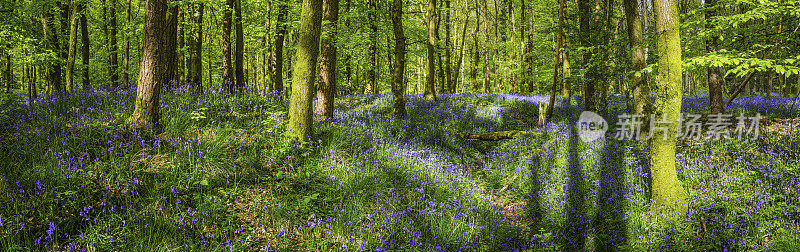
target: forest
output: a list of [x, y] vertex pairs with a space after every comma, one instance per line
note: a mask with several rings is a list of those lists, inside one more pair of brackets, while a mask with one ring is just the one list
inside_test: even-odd
[[800, 1], [794, 0], [71, 0], [0, 0], [0, 251], [800, 251]]

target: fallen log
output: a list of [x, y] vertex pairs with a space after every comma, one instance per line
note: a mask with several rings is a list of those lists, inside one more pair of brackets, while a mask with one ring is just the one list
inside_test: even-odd
[[512, 139], [516, 136], [520, 134], [530, 133], [532, 132], [522, 131], [513, 130], [511, 131], [504, 131], [485, 133], [480, 134], [464, 133], [460, 134], [466, 139], [471, 141], [475, 140], [482, 141], [497, 141], [501, 140]]

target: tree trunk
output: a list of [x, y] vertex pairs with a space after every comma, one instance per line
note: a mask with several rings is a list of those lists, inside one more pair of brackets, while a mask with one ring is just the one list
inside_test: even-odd
[[339, 0], [323, 0], [324, 17], [325, 23], [326, 36], [321, 39], [321, 55], [319, 67], [319, 79], [316, 97], [317, 95], [316, 113], [328, 119], [333, 119], [334, 103], [337, 81], [336, 75], [337, 63], [337, 52], [336, 43]]
[[282, 2], [278, 2], [278, 11], [276, 23], [276, 32], [272, 55], [273, 59], [272, 80], [275, 90], [281, 93], [284, 93], [283, 80], [283, 52], [284, 40], [287, 30], [286, 20], [288, 11], [288, 3]]
[[[48, 5], [45, 5], [41, 19], [43, 27], [43, 33], [46, 40], [46, 48], [58, 54], [61, 51], [58, 39], [57, 33], [53, 30], [55, 25], [55, 19]], [[54, 60], [49, 63], [49, 66], [47, 80], [51, 93], [59, 93], [64, 92], [61, 80], [61, 67], [58, 60]]]
[[656, 15], [657, 48], [659, 69], [658, 70], [656, 98], [654, 109], [655, 118], [669, 122], [666, 132], [660, 131], [655, 134], [652, 140], [651, 151], [652, 199], [655, 203], [651, 208], [652, 212], [664, 214], [667, 218], [672, 219], [684, 217], [688, 210], [687, 195], [676, 175], [676, 135], [678, 131], [677, 122], [680, 116], [682, 100], [681, 71], [680, 23], [677, 8], [674, 1], [668, 0], [654, 0], [654, 8]]
[[175, 38], [170, 39], [169, 30], [177, 27], [170, 27], [172, 23], [170, 19], [176, 18], [172, 14], [168, 5], [168, 0], [147, 0], [145, 6], [145, 17], [142, 38], [142, 50], [139, 74], [139, 80], [137, 84], [137, 93], [134, 111], [130, 121], [136, 128], [150, 128], [157, 131], [161, 128], [159, 123], [160, 115], [160, 89], [169, 78], [170, 72], [166, 71], [168, 65], [174, 62], [171, 54], [175, 54]]
[[87, 92], [91, 87], [89, 75], [90, 46], [89, 34], [88, 29], [87, 14], [84, 9], [84, 13], [80, 14], [81, 37], [82, 43], [82, 82], [83, 80], [82, 89]]
[[70, 26], [68, 52], [66, 71], [66, 88], [68, 91], [72, 91], [74, 87], [74, 74], [76, 53], [78, 21], [78, 15], [83, 15], [81, 14], [83, 11], [82, 4], [75, 4], [73, 8], [72, 15], [70, 19]]
[[234, 84], [235, 80], [232, 78], [235, 78], [232, 71], [231, 56], [231, 43], [230, 39], [231, 33], [231, 13], [233, 9], [235, 4], [235, 0], [226, 0], [226, 7], [223, 12], [223, 19], [222, 23], [223, 27], [222, 34], [222, 63], [223, 73], [222, 82], [226, 89], [228, 93], [234, 93]]
[[[646, 67], [645, 55], [642, 32], [642, 25], [639, 13], [638, 2], [635, 0], [624, 0], [625, 11], [629, 41], [630, 41], [631, 59], [632, 71], [639, 72]], [[652, 112], [652, 107], [650, 95], [651, 91], [645, 73], [634, 74], [630, 77], [633, 88], [634, 114], [639, 115], [643, 115], [642, 132], [649, 132], [649, 117]]]
[[178, 45], [176, 61], [177, 69], [176, 67], [175, 75], [176, 83], [181, 84], [185, 83], [184, 75], [186, 66], [185, 65], [186, 37], [185, 39], [186, 21], [185, 15], [186, 14], [182, 13], [179, 18], [178, 30], [177, 35], [177, 43]]
[[[489, 51], [487, 44], [489, 43], [490, 33], [489, 35], [488, 16], [488, 5], [486, 1], [487, 0], [483, 0], [483, 9], [484, 17], [483, 21], [484, 31], [484, 37], [485, 41], [482, 44], [482, 48], [485, 55], [483, 65], [483, 83], [484, 93], [490, 93], [492, 92], [490, 76], [490, 72], [489, 68], [490, 68], [488, 59], [490, 58]], [[495, 32], [497, 28], [495, 24]]]
[[445, 80], [446, 88], [447, 92], [451, 93], [455, 92], [453, 83], [454, 83], [453, 75], [452, 60], [452, 56], [453, 46], [451, 34], [452, 25], [451, 18], [451, 0], [445, 0], [446, 13], [445, 24]]
[[526, 22], [528, 26], [527, 29], [527, 37], [525, 47], [526, 49], [524, 59], [526, 67], [524, 73], [524, 77], [523, 79], [526, 84], [528, 93], [534, 93], [535, 89], [533, 75], [534, 53], [533, 53], [535, 28], [534, 21], [533, 8], [530, 9], [529, 17], [523, 22]]
[[[717, 67], [709, 67], [707, 71], [708, 78], [709, 102], [710, 109], [712, 114], [723, 113], [724, 111], [722, 92], [722, 79], [721, 70]], [[706, 22], [708, 22], [715, 18], [717, 11], [716, 0], [708, 0], [706, 3]], [[706, 45], [708, 53], [713, 53], [717, 51], [718, 35], [712, 33], [710, 38]]]
[[562, 51], [564, 51], [563, 44], [565, 35], [564, 33], [565, 25], [566, 5], [565, 0], [559, 0], [558, 19], [558, 24], [556, 34], [557, 40], [555, 54], [555, 64], [554, 68], [553, 81], [548, 104], [544, 117], [539, 117], [543, 119], [538, 122], [539, 126], [542, 127], [549, 121], [552, 116], [555, 103], [555, 98], [558, 92], [559, 87], [561, 87], [563, 80], [563, 55]]
[[117, 36], [117, 30], [116, 5], [117, 0], [110, 0], [109, 12], [110, 18], [109, 42], [110, 50], [110, 70], [111, 74], [110, 79], [112, 86], [119, 86], [118, 69], [118, 53], [117, 55], [118, 48], [116, 36]]
[[[582, 56], [583, 68], [587, 68], [583, 78], [583, 88], [584, 110], [589, 111], [595, 111], [594, 98], [594, 89], [595, 85], [594, 74], [594, 67], [590, 66], [592, 60], [592, 54], [590, 50], [586, 50]], [[590, 26], [590, 20], [593, 15], [591, 2], [588, 0], [578, 0], [578, 4], [580, 23], [580, 43], [582, 47], [590, 47], [594, 46], [591, 34], [594, 32]]]
[[187, 62], [187, 81], [188, 81], [193, 93], [196, 95], [203, 93], [203, 84], [202, 75], [203, 71], [202, 63], [203, 19], [204, 3], [199, 1], [192, 4], [192, 10], [190, 18], [191, 25], [188, 40], [188, 50], [189, 58]]
[[[466, 31], [467, 25], [469, 22], [469, 15], [467, 15], [462, 29], [461, 41], [459, 49], [459, 54], [454, 66], [454, 70], [453, 79], [450, 85], [450, 90], [455, 93], [457, 88], [457, 83], [459, 79], [462, 76], [463, 58], [465, 51]], [[462, 80], [462, 88], [464, 84]]]
[[425, 100], [436, 100], [435, 82], [436, 66], [435, 68], [436, 57], [435, 48], [436, 44], [435, 33], [436, 27], [435, 23], [436, 17], [436, 0], [427, 0], [427, 42], [426, 46], [427, 58], [427, 76], [424, 93]]
[[378, 30], [377, 25], [378, 21], [377, 16], [377, 0], [368, 0], [369, 10], [368, 19], [370, 32], [369, 37], [369, 43], [368, 54], [369, 52], [367, 75], [367, 81], [365, 86], [364, 93], [367, 94], [375, 93], [377, 90], [377, 42]]
[[[125, 41], [124, 47], [124, 51], [123, 68], [124, 66], [123, 75], [123, 85], [127, 87], [130, 85], [130, 41], [129, 32], [126, 31], [124, 35]], [[125, 23], [126, 27], [131, 27], [131, 0], [127, 0], [126, 3]]]
[[244, 66], [244, 37], [242, 23], [241, 4], [241, 0], [235, 0], [234, 21], [236, 33], [235, 50], [235, 63], [236, 85], [236, 89], [243, 89], [246, 85], [245, 81]]
[[291, 100], [289, 110], [289, 134], [306, 142], [313, 133], [313, 113], [312, 109], [314, 92], [313, 91], [317, 75], [316, 69], [319, 52], [319, 43], [321, 26], [322, 10], [322, 0], [303, 0], [301, 18], [298, 33], [297, 49], [294, 59], [291, 96]]
[[393, 112], [396, 117], [401, 118], [406, 117], [405, 99], [404, 95], [405, 89], [406, 42], [403, 25], [403, 5], [402, 0], [392, 0], [392, 8], [391, 17], [395, 42], [395, 54], [392, 75], [392, 83], [391, 87], [393, 95]]

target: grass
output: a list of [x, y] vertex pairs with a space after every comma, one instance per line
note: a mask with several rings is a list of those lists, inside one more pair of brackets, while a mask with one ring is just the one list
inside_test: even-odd
[[[336, 100], [335, 119], [318, 123], [315, 137], [307, 143], [295, 143], [284, 133], [287, 103], [276, 94], [228, 96], [215, 91], [193, 98], [184, 90], [171, 90], [162, 95], [164, 133], [132, 130], [116, 123], [132, 112], [133, 89], [99, 89], [37, 100], [33, 106], [5, 101], [0, 108], [0, 224], [0, 248], [6, 251], [48, 250], [129, 251], [203, 250], [355, 251], [405, 250], [409, 251], [588, 250], [716, 250], [779, 251], [799, 249], [798, 228], [800, 217], [800, 151], [796, 129], [783, 119], [797, 117], [788, 108], [787, 98], [740, 97], [729, 110], [766, 115], [758, 140], [680, 141], [677, 172], [691, 198], [690, 214], [675, 224], [654, 222], [650, 212], [647, 147], [630, 141], [611, 140], [582, 143], [572, 129], [581, 107], [556, 103], [554, 122], [542, 128], [535, 127], [538, 104], [547, 101], [546, 97], [486, 94], [452, 94], [431, 103], [414, 94], [408, 97], [409, 118], [400, 120], [391, 117], [391, 95], [344, 96]], [[464, 141], [459, 134], [505, 130], [529, 131], [513, 139], [496, 142]], [[683, 111], [703, 113], [705, 97], [686, 97]], [[615, 99], [609, 119], [616, 118], [625, 103]]]

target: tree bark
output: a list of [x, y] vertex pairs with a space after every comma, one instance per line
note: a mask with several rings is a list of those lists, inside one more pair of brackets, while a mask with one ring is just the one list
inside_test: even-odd
[[319, 52], [319, 44], [322, 14], [322, 0], [303, 0], [301, 18], [298, 33], [297, 48], [294, 59], [291, 96], [289, 111], [289, 122], [288, 129], [290, 135], [307, 142], [309, 136], [313, 135], [313, 113], [312, 109], [314, 92], [313, 92], [316, 81], [317, 74], [316, 69]]
[[[594, 96], [595, 81], [594, 68], [591, 64], [592, 55], [591, 51], [586, 50], [582, 56], [583, 67], [587, 69], [583, 79], [583, 88], [584, 110], [589, 111], [595, 111]], [[584, 47], [590, 47], [594, 46], [593, 41], [590, 37], [592, 32], [594, 32], [590, 26], [590, 20], [593, 16], [592, 7], [590, 0], [578, 0], [578, 4], [580, 23], [580, 44]]]
[[187, 81], [188, 81], [193, 93], [196, 95], [203, 93], [203, 82], [202, 77], [203, 69], [202, 65], [203, 25], [203, 19], [204, 3], [199, 1], [192, 4], [192, 10], [190, 18], [191, 25], [188, 40], [188, 48], [189, 58], [187, 64]]
[[392, 0], [392, 13], [391, 17], [395, 42], [395, 55], [392, 73], [392, 83], [391, 87], [393, 95], [393, 113], [398, 118], [402, 118], [406, 117], [405, 97], [404, 98], [405, 88], [405, 76], [406, 54], [406, 41], [403, 25], [403, 4], [402, 0]]
[[681, 64], [680, 25], [677, 7], [674, 1], [668, 0], [654, 0], [654, 8], [656, 15], [657, 48], [659, 69], [658, 70], [656, 98], [654, 106], [655, 118], [669, 122], [666, 132], [660, 131], [655, 134], [652, 140], [651, 151], [652, 199], [655, 203], [651, 208], [653, 212], [662, 214], [669, 219], [684, 217], [688, 210], [687, 195], [676, 175], [676, 134], [679, 130], [676, 123], [679, 119], [682, 105]]
[[232, 10], [235, 4], [234, 0], [226, 0], [226, 7], [223, 12], [222, 31], [222, 63], [223, 73], [222, 82], [226, 89], [228, 93], [234, 93], [234, 84], [235, 80], [232, 78], [235, 78], [232, 71], [231, 52], [231, 43], [230, 39], [231, 35], [231, 22]]
[[235, 45], [235, 63], [236, 85], [236, 89], [243, 89], [246, 85], [245, 81], [244, 64], [244, 37], [242, 23], [241, 4], [241, 0], [235, 0], [234, 11], [234, 20], [236, 36]]
[[66, 71], [66, 89], [71, 92], [74, 87], [74, 74], [76, 53], [78, 21], [78, 17], [83, 11], [82, 4], [75, 4], [72, 11], [72, 15], [70, 19], [70, 26], [68, 52]]
[[283, 79], [283, 53], [284, 39], [287, 32], [287, 26], [286, 21], [288, 10], [287, 2], [278, 2], [278, 11], [276, 23], [276, 32], [272, 55], [273, 59], [272, 79], [274, 90], [284, 94]]
[[175, 18], [168, 5], [168, 0], [147, 0], [145, 4], [145, 18], [142, 36], [142, 51], [139, 72], [139, 80], [137, 84], [137, 93], [134, 111], [130, 121], [137, 128], [150, 128], [157, 131], [161, 128], [159, 122], [160, 116], [160, 92], [162, 87], [171, 77], [167, 66], [174, 62], [171, 54], [175, 54], [175, 39], [170, 37], [169, 30], [174, 28], [170, 19]]
[[367, 75], [367, 80], [364, 91], [365, 94], [369, 94], [377, 92], [377, 48], [377, 35], [378, 30], [377, 25], [378, 21], [377, 16], [378, 9], [377, 4], [377, 0], [368, 0], [369, 10], [368, 18], [369, 22], [369, 43], [368, 54], [369, 52]]
[[559, 87], [561, 87], [563, 80], [563, 51], [565, 50], [563, 47], [565, 23], [565, 17], [566, 5], [565, 0], [559, 0], [558, 19], [558, 24], [556, 34], [557, 40], [556, 38], [555, 62], [553, 80], [548, 105], [546, 109], [545, 115], [542, 120], [539, 121], [539, 126], [542, 127], [549, 121], [552, 116], [555, 103], [555, 98], [558, 92]]
[[87, 92], [91, 87], [89, 75], [90, 46], [89, 34], [88, 29], [87, 14], [84, 9], [84, 13], [81, 13], [80, 18], [81, 33], [82, 47], [82, 82], [83, 80], [82, 89]]
[[427, 58], [427, 76], [424, 93], [425, 100], [436, 100], [435, 82], [436, 68], [435, 66], [436, 58], [435, 48], [436, 44], [435, 32], [436, 28], [436, 0], [427, 0], [427, 42], [426, 46]]
[[454, 81], [453, 77], [452, 58], [453, 45], [452, 41], [451, 32], [452, 27], [451, 16], [451, 0], [445, 0], [446, 13], [445, 22], [445, 77], [446, 91], [450, 93], [454, 93], [455, 92], [453, 83]]
[[[124, 51], [123, 68], [124, 66], [123, 75], [123, 83], [127, 88], [130, 84], [130, 42], [129, 31], [128, 32], [126, 28], [126, 31], [124, 35], [125, 41], [124, 47]], [[126, 2], [125, 23], [125, 27], [131, 27], [131, 0], [127, 0]]]
[[326, 22], [325, 30], [327, 31], [326, 36], [321, 39], [321, 55], [319, 67], [319, 81], [317, 85], [316, 95], [317, 99], [316, 109], [316, 113], [328, 119], [333, 118], [334, 102], [336, 91], [337, 80], [336, 76], [337, 62], [337, 52], [336, 43], [338, 15], [338, 10], [339, 0], [323, 0], [324, 18]]
[[[58, 39], [57, 33], [53, 30], [55, 25], [55, 19], [50, 9], [50, 5], [44, 5], [41, 19], [43, 27], [43, 33], [46, 40], [46, 48], [57, 54], [61, 51]], [[51, 93], [58, 93], [65, 92], [61, 81], [61, 66], [58, 60], [54, 60], [49, 63], [49, 66], [47, 80]]]
[[[646, 63], [643, 39], [642, 26], [641, 20], [639, 14], [638, 2], [635, 0], [624, 0], [626, 20], [630, 47], [632, 70], [635, 72], [639, 72], [646, 67]], [[643, 115], [642, 119], [645, 121], [642, 124], [643, 128], [642, 132], [649, 132], [649, 116], [652, 111], [651, 97], [650, 96], [651, 91], [645, 73], [635, 74], [631, 75], [631, 83], [633, 87], [634, 110], [634, 114]]]
[[186, 82], [184, 77], [186, 65], [185, 55], [186, 41], [185, 33], [187, 21], [186, 23], [185, 13], [182, 13], [179, 18], [180, 22], [179, 20], [177, 35], [177, 50], [176, 63], [177, 67], [175, 73], [176, 83], [181, 84]]
[[109, 34], [110, 58], [110, 73], [111, 71], [110, 81], [113, 86], [119, 86], [118, 67], [118, 57], [117, 50], [118, 52], [117, 35], [117, 30], [116, 5], [117, 0], [110, 0], [109, 12], [110, 18], [109, 23], [110, 27]]
[[[722, 79], [721, 70], [717, 67], [709, 67], [707, 71], [708, 80], [709, 100], [710, 109], [712, 114], [723, 113], [724, 111], [722, 92]], [[717, 14], [717, 0], [706, 0], [706, 23], [713, 19], [714, 19]], [[716, 53], [719, 35], [712, 34], [707, 44], [707, 49], [708, 53]]]

